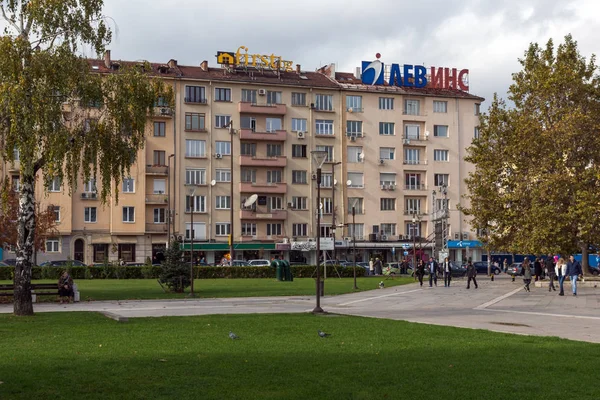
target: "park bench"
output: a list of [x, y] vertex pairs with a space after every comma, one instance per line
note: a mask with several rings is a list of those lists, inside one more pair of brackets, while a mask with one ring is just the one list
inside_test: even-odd
[[[37, 302], [37, 296], [41, 296], [50, 295], [58, 296], [59, 294], [58, 285], [55, 283], [45, 283], [39, 284], [31, 284], [31, 287], [33, 299], [34, 302]], [[4, 284], [0, 286], [0, 296], [6, 297], [14, 295], [14, 284]], [[75, 301], [79, 301], [78, 291], [75, 294]]]

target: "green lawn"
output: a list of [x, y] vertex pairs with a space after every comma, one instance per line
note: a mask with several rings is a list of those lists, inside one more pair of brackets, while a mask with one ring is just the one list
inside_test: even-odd
[[[238, 315], [131, 319], [126, 323], [119, 323], [94, 313], [40, 313], [31, 318], [0, 315], [0, 395], [1, 399], [268, 399], [486, 399], [599, 399], [596, 382], [600, 345], [576, 342], [555, 338], [512, 335], [477, 330], [432, 326], [389, 320], [342, 316], [286, 315]], [[331, 338], [321, 339], [317, 334], [319, 328], [331, 334]], [[230, 329], [241, 338], [233, 342], [228, 337]]]
[[[305, 295], [314, 295], [316, 291], [315, 280], [311, 278], [298, 278], [291, 282], [279, 282], [273, 279], [195, 279], [195, 293], [199, 297], [208, 298], [235, 297], [282, 296]], [[186, 297], [188, 293], [182, 294], [164, 293], [156, 280], [150, 279], [146, 280], [75, 280], [81, 293], [81, 300], [115, 300], [138, 299], [174, 299]], [[326, 278], [325, 285], [325, 295], [335, 295], [353, 292], [353, 278]], [[361, 277], [356, 279], [359, 290], [369, 290], [376, 289], [383, 277]], [[386, 286], [400, 285], [415, 282], [412, 278], [402, 277], [385, 281]], [[53, 297], [43, 296], [41, 300], [54, 301]], [[42, 283], [51, 283], [55, 281], [42, 280], [33, 282]], [[0, 283], [11, 283], [8, 281], [0, 281]]]

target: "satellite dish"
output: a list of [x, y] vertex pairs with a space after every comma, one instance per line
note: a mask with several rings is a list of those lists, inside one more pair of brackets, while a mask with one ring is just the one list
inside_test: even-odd
[[215, 186], [216, 182], [216, 180], [211, 180], [210, 184], [212, 185], [210, 186]]
[[364, 157], [364, 153], [359, 153], [359, 159], [364, 160], [365, 156]]
[[347, 180], [346, 182], [347, 186], [349, 186], [353, 183], [352, 182], [351, 180]]
[[430, 132], [429, 131], [425, 131], [425, 135], [427, 138], [430, 134]]
[[353, 113], [353, 108], [351, 107], [347, 109], [349, 110], [348, 111], [349, 113]]
[[258, 195], [256, 194], [252, 194], [244, 203], [244, 207], [249, 207], [253, 205], [256, 201], [258, 197]]
[[338, 182], [335, 178], [333, 181], [334, 186], [335, 184], [336, 186]]

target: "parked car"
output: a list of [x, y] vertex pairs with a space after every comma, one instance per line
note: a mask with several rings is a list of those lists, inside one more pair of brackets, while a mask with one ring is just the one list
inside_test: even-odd
[[[356, 265], [357, 271], [357, 275], [361, 275], [368, 276], [369, 274], [369, 263], [363, 262], [357, 262]], [[351, 263], [347, 263], [349, 264], [344, 265], [344, 268], [353, 268], [355, 264]]]
[[328, 266], [336, 266], [338, 265], [343, 266], [346, 264], [352, 263], [351, 262], [344, 260], [327, 260], [323, 262], [322, 261], [320, 265], [323, 266], [323, 265]]
[[82, 262], [77, 260], [56, 260], [52, 261], [48, 261], [41, 264], [39, 265], [42, 267], [57, 267], [78, 266], [85, 266], [87, 265]]
[[454, 277], [463, 277], [466, 275], [467, 271], [466, 265], [460, 265], [453, 263], [451, 263], [451, 276]]
[[248, 262], [249, 266], [270, 266], [271, 264], [272, 263], [268, 260], [264, 259], [256, 259], [254, 260], [249, 260]]
[[512, 263], [507, 269], [506, 273], [510, 275], [521, 275], [521, 265], [522, 263], [518, 262], [520, 263]]
[[15, 266], [16, 264], [16, 259], [5, 259], [3, 262], [8, 265], [11, 266]]
[[[480, 261], [475, 261], [477, 262], [473, 262], [474, 267], [476, 268], [477, 274], [487, 274], [488, 270], [488, 264], [486, 260], [486, 262]], [[495, 275], [499, 275], [502, 271], [501, 266], [495, 266], [492, 264], [490, 265], [491, 269], [491, 272]]]
[[231, 266], [237, 267], [240, 266], [249, 266], [251, 265], [247, 262], [243, 260], [233, 260], [231, 264]]

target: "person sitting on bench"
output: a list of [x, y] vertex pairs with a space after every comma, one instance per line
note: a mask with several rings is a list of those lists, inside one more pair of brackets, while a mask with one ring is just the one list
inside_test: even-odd
[[67, 271], [63, 271], [63, 272], [58, 282], [59, 295], [61, 304], [65, 302], [64, 298], [67, 297], [66, 302], [70, 303], [73, 302], [74, 293], [73, 288], [73, 281]]

